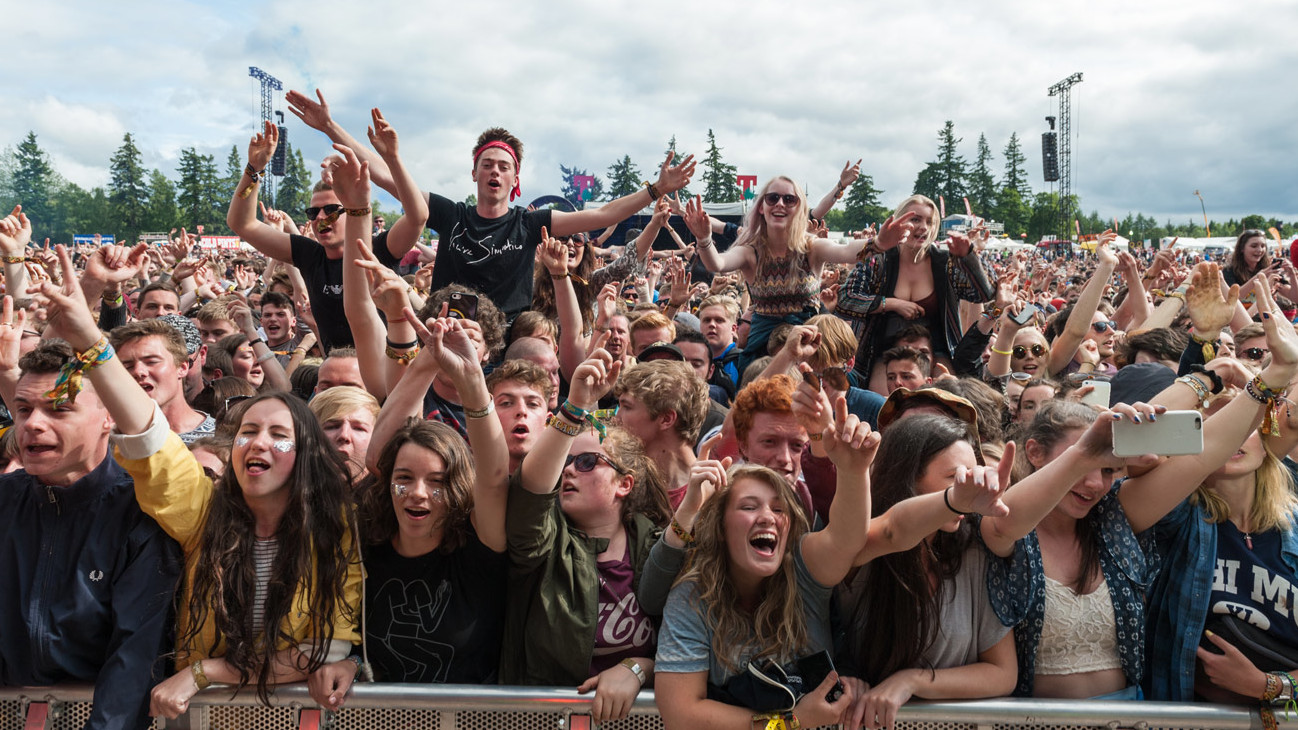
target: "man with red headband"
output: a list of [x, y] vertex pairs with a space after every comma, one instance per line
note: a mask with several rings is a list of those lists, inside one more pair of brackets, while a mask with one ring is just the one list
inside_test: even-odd
[[[692, 155], [675, 165], [670, 154], [660, 168], [657, 180], [641, 190], [593, 209], [574, 212], [543, 210], [530, 211], [510, 203], [520, 195], [521, 141], [500, 127], [483, 131], [473, 149], [472, 177], [477, 186], [476, 205], [471, 207], [435, 194], [428, 195], [429, 211], [427, 226], [441, 235], [431, 288], [436, 289], [455, 282], [483, 292], [510, 318], [531, 306], [534, 256], [544, 227], [554, 236], [565, 236], [613, 226], [662, 197], [681, 189], [689, 182], [695, 168]], [[331, 118], [323, 96], [317, 89], [318, 103], [294, 90], [287, 95], [294, 112], [311, 127], [326, 134], [333, 142], [345, 145], [362, 154], [363, 147]], [[391, 193], [395, 190], [385, 164], [378, 156], [364, 149], [373, 182]]]

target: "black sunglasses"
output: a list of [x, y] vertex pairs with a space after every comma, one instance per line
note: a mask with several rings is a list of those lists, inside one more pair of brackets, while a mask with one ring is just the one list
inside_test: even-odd
[[1269, 353], [1268, 349], [1257, 347], [1250, 347], [1239, 351], [1239, 354], [1253, 361], [1260, 361]]
[[772, 192], [768, 192], [763, 197], [764, 202], [769, 206], [773, 206], [781, 202], [790, 207], [796, 206], [798, 202], [798, 196], [793, 194], [781, 194]]
[[[1042, 344], [1033, 344], [1030, 349], [1031, 354], [1035, 357], [1040, 358], [1047, 354], [1047, 350]], [[1025, 346], [1019, 345], [1013, 347], [1012, 352], [1014, 358], [1023, 358], [1027, 356], [1029, 348]]]
[[322, 211], [328, 216], [331, 216], [343, 209], [341, 204], [328, 204], [330, 205], [308, 207], [306, 210], [307, 220], [315, 220]]
[[1103, 321], [1095, 322], [1091, 324], [1096, 333], [1104, 333], [1110, 329], [1117, 330], [1117, 322], [1110, 320], [1107, 321]]
[[593, 471], [598, 462], [603, 461], [620, 474], [626, 474], [625, 470], [603, 454], [592, 452], [586, 452], [578, 454], [569, 454], [565, 461], [565, 468], [569, 465], [573, 465], [577, 472], [586, 473]]

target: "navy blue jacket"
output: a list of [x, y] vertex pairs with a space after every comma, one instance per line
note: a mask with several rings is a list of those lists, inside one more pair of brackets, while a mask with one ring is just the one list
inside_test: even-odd
[[131, 477], [109, 456], [87, 476], [67, 487], [47, 487], [23, 470], [0, 477], [0, 685], [15, 686], [78, 682], [95, 684], [93, 710], [85, 728], [143, 728], [149, 724], [148, 710], [156, 660], [169, 648], [172, 624], [171, 602], [181, 571], [183, 558], [179, 546], [137, 507]]

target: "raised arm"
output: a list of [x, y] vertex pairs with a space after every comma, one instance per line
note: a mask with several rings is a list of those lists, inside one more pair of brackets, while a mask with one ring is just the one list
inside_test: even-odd
[[317, 99], [312, 99], [301, 92], [291, 90], [285, 95], [290, 111], [308, 126], [323, 133], [335, 144], [341, 144], [354, 150], [361, 159], [369, 163], [371, 177], [374, 183], [394, 196], [400, 198], [396, 184], [382, 157], [366, 148], [344, 128], [333, 120], [328, 105], [319, 89], [315, 89]]
[[[574, 370], [586, 356], [588, 337], [569, 268], [567, 246], [550, 236], [547, 229], [542, 227], [542, 239], [537, 254], [547, 274], [551, 278], [559, 324], [558, 356], [561, 372], [566, 379], [570, 379]], [[617, 286], [611, 283], [603, 289]], [[602, 291], [600, 305], [604, 305]]]
[[[370, 245], [372, 234], [368, 164], [360, 160], [352, 149], [341, 145], [335, 145], [342, 157], [332, 156], [334, 191], [345, 211], [343, 264], [342, 268], [344, 312], [355, 343], [361, 376], [367, 390], [381, 401], [387, 396], [388, 387], [385, 368], [385, 328], [372, 299], [370, 283], [366, 270], [359, 265], [361, 247]], [[360, 211], [362, 215], [352, 215], [353, 211]]]
[[669, 152], [660, 168], [657, 181], [652, 185], [610, 202], [600, 207], [574, 212], [553, 211], [551, 219], [552, 232], [556, 236], [565, 236], [615, 225], [642, 208], [652, 204], [657, 197], [670, 194], [686, 186], [693, 174], [696, 166], [692, 155], [688, 156], [678, 164], [673, 165], [674, 152]]
[[866, 546], [855, 556], [854, 565], [860, 566], [882, 556], [910, 549], [920, 544], [922, 540], [952, 520], [954, 514], [966, 515], [979, 514], [990, 517], [1005, 517], [1009, 510], [1001, 498], [1011, 481], [1011, 472], [1014, 462], [1014, 442], [1007, 442], [1005, 453], [997, 468], [978, 466], [971, 468], [961, 466], [957, 468], [953, 484], [942, 492], [915, 496], [901, 501], [870, 522]]
[[687, 202], [682, 216], [687, 226], [697, 241], [696, 250], [700, 260], [708, 270], [714, 273], [722, 273], [738, 270], [743, 272], [746, 278], [750, 277], [756, 266], [756, 258], [752, 248], [747, 246], [732, 246], [724, 253], [718, 252], [712, 239], [712, 229], [709, 217], [703, 210], [701, 197], [696, 196]]
[[[1278, 401], [1298, 371], [1298, 334], [1279, 308], [1266, 287], [1257, 287], [1258, 303], [1272, 360], [1269, 365], [1248, 386], [1248, 390], [1239, 394], [1203, 424], [1204, 449], [1200, 454], [1172, 457], [1147, 473], [1127, 480], [1118, 495], [1134, 532], [1139, 533], [1152, 526], [1184, 499], [1209, 475], [1228, 461], [1257, 427], [1268, 407], [1259, 397], [1271, 396], [1269, 408], [1278, 409]], [[1208, 280], [1203, 284], [1219, 291], [1216, 280]], [[1174, 387], [1187, 388], [1174, 382]]]
[[823, 433], [824, 448], [837, 470], [836, 491], [830, 507], [829, 524], [825, 529], [805, 535], [802, 542], [802, 554], [809, 573], [819, 584], [832, 586], [842, 581], [853, 566], [853, 557], [865, 547], [869, 524], [871, 507], [869, 470], [879, 444], [880, 435], [855, 416], [848, 413], [845, 397], [840, 394], [833, 405], [834, 417], [833, 426]]
[[21, 205], [16, 205], [12, 213], [0, 220], [0, 253], [3, 257], [4, 280], [7, 293], [16, 299], [21, 309], [31, 300], [27, 293], [29, 279], [25, 264], [27, 246], [31, 239], [32, 226], [28, 218], [22, 211]]
[[371, 144], [387, 167], [395, 187], [395, 195], [402, 206], [404, 214], [391, 226], [386, 240], [389, 253], [398, 260], [411, 250], [423, 230], [429, 214], [427, 196], [421, 193], [414, 180], [398, 155], [398, 140], [396, 132], [383, 117], [379, 109], [373, 108], [372, 113], [373, 125], [366, 131]]
[[230, 303], [228, 309], [232, 320], [245, 336], [250, 344], [257, 362], [261, 365], [265, 377], [265, 381], [273, 391], [288, 392], [292, 390], [291, 384], [283, 367], [265, 341], [258, 336], [257, 322], [252, 315], [251, 309], [240, 299]]
[[442, 372], [452, 380], [465, 406], [468, 436], [475, 466], [474, 507], [471, 519], [481, 542], [495, 552], [504, 552], [507, 546], [505, 524], [509, 456], [500, 419], [494, 414], [494, 402], [487, 387], [475, 344], [465, 331], [462, 320], [442, 318], [421, 334]]
[[1075, 304], [1063, 331], [1058, 335], [1052, 344], [1048, 362], [1048, 372], [1053, 375], [1064, 370], [1073, 358], [1091, 324], [1091, 319], [1097, 309], [1105, 288], [1118, 262], [1117, 258], [1109, 248], [1109, 243], [1116, 235], [1109, 229], [1101, 235], [1095, 250], [1098, 261], [1096, 268]]
[[[531, 451], [526, 455], [520, 468], [522, 488], [535, 494], [547, 494], [553, 492], [558, 483], [575, 435], [548, 426], [539, 435]], [[615, 361], [603, 348], [597, 350], [574, 371], [567, 402], [577, 409], [588, 411], [598, 408], [598, 401], [611, 389], [622, 369], [621, 361]]]
[[235, 234], [268, 257], [292, 264], [291, 244], [289, 235], [279, 228], [257, 220], [258, 189], [278, 143], [278, 127], [269, 121], [265, 121], [264, 131], [251, 137], [248, 152], [248, 163], [235, 189], [227, 215], [227, 224]]
[[[407, 367], [402, 378], [395, 384], [377, 416], [366, 458], [366, 465], [371, 473], [376, 472], [379, 458], [383, 448], [409, 418], [423, 418], [422, 406], [425, 396], [439, 371], [437, 359], [429, 348], [425, 347], [419, 351]], [[426, 326], [422, 331], [421, 339], [426, 346], [432, 339]], [[410, 321], [417, 321], [415, 311], [407, 309], [404, 317]]]
[[845, 192], [859, 177], [862, 158], [856, 163], [846, 162], [835, 187], [822, 198], [810, 212], [810, 217], [818, 220], [824, 218], [827, 213], [842, 196]]

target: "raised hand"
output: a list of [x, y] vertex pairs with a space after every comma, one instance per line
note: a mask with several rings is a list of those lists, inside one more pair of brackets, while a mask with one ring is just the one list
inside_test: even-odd
[[341, 158], [332, 165], [333, 188], [344, 208], [363, 208], [369, 205], [370, 197], [370, 179], [368, 162], [360, 160], [352, 149], [344, 145], [334, 143], [333, 148], [340, 153]]
[[310, 127], [319, 131], [325, 131], [332, 123], [328, 105], [319, 89], [315, 89], [318, 101], [311, 99], [300, 92], [291, 90], [285, 95], [290, 111]]
[[135, 276], [148, 256], [148, 244], [141, 243], [130, 249], [123, 246], [114, 245], [102, 246], [89, 257], [84, 275], [86, 279], [107, 284], [113, 284], [125, 282]]
[[410, 287], [405, 281], [389, 268], [381, 263], [373, 253], [371, 247], [357, 238], [358, 257], [354, 265], [365, 270], [370, 285], [372, 298], [377, 306], [389, 320], [400, 317], [410, 305], [408, 292]]
[[551, 276], [560, 277], [566, 274], [568, 270], [568, 249], [565, 244], [550, 236], [547, 228], [542, 226], [542, 242], [538, 250], [538, 256], [544, 266]]
[[5, 296], [0, 314], [0, 372], [14, 372], [19, 369], [18, 364], [21, 354], [21, 342], [27, 319], [27, 312], [19, 307], [15, 312], [13, 296]]
[[249, 142], [248, 153], [248, 163], [254, 170], [265, 171], [278, 145], [278, 127], [270, 121], [265, 121], [262, 132], [254, 135]]
[[670, 194], [683, 188], [688, 184], [694, 173], [696, 166], [693, 155], [688, 155], [679, 164], [673, 165], [676, 152], [668, 152], [665, 161], [660, 167], [659, 176], [655, 185], [660, 194]]
[[954, 483], [948, 496], [948, 500], [953, 509], [967, 513], [976, 513], [986, 516], [1005, 516], [1009, 514], [1009, 509], [1001, 499], [1002, 492], [1010, 486], [1012, 469], [1014, 464], [1015, 443], [1011, 441], [1006, 444], [1005, 452], [996, 468], [984, 466], [967, 467], [963, 465], [957, 466]]
[[711, 238], [711, 222], [709, 216], [703, 209], [702, 197], [695, 196], [686, 203], [682, 217], [687, 227], [696, 239], [701, 241]]
[[467, 328], [478, 328], [478, 339], [481, 340], [480, 326], [476, 321], [455, 319], [447, 317], [436, 320], [429, 328], [430, 337], [428, 348], [440, 369], [458, 385], [463, 383], [469, 378], [481, 373], [481, 364], [478, 347]]
[[372, 108], [372, 125], [367, 128], [367, 135], [371, 145], [384, 160], [390, 160], [398, 155], [398, 137], [396, 132], [383, 116], [378, 108]]
[[823, 445], [827, 454], [838, 469], [864, 474], [873, 462], [880, 442], [880, 434], [847, 410], [845, 395], [839, 395], [835, 400], [833, 408], [834, 419], [830, 428], [823, 431]]
[[57, 286], [48, 281], [29, 289], [28, 293], [35, 295], [37, 305], [45, 309], [48, 325], [45, 335], [49, 337], [60, 337], [66, 340], [78, 351], [88, 350], [100, 339], [101, 333], [88, 306], [69, 253], [63, 245], [58, 245], [55, 250], [62, 273], [62, 283]]
[[574, 371], [570, 386], [569, 401], [575, 406], [588, 410], [596, 405], [601, 398], [611, 390], [622, 368], [622, 361], [614, 361], [612, 357], [603, 347], [609, 337], [606, 331], [595, 341], [596, 349]]
[[7, 256], [24, 256], [27, 245], [31, 241], [32, 229], [30, 221], [22, 211], [21, 205], [16, 205], [11, 213], [0, 221], [0, 254]]
[[789, 333], [782, 348], [794, 363], [804, 363], [814, 357], [820, 345], [821, 339], [821, 334], [815, 326], [807, 325], [797, 325]]
[[840, 174], [839, 183], [839, 188], [844, 191], [850, 187], [860, 177], [862, 158], [853, 164], [850, 160], [846, 162], [843, 170]]
[[972, 243], [967, 235], [953, 231], [949, 235], [948, 244], [948, 250], [951, 256], [955, 258], [962, 258], [970, 253], [972, 249]]
[[1205, 339], [1216, 339], [1221, 330], [1229, 324], [1234, 315], [1239, 296], [1240, 288], [1238, 284], [1231, 286], [1228, 292], [1223, 293], [1221, 276], [1218, 264], [1211, 262], [1197, 264], [1191, 275], [1190, 284], [1185, 293], [1185, 303], [1196, 334]]
[[1111, 250], [1110, 244], [1116, 239], [1117, 235], [1112, 229], [1108, 229], [1099, 235], [1095, 251], [1096, 256], [1100, 263], [1116, 267], [1118, 259], [1115, 253]]

